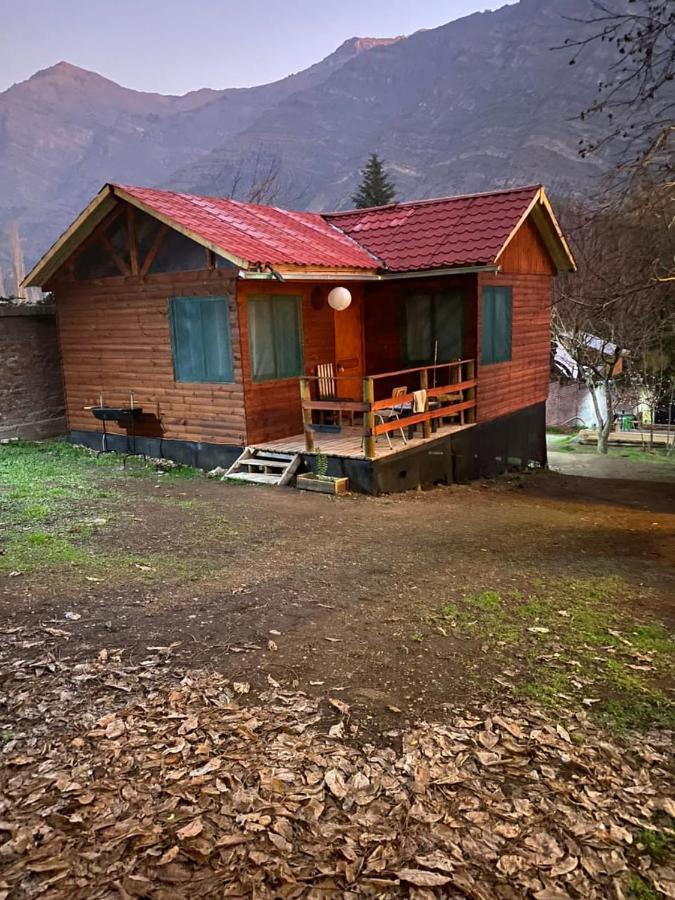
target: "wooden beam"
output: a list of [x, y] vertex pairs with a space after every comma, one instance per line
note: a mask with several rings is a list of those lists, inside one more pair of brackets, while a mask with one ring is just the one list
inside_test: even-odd
[[120, 271], [122, 275], [130, 275], [131, 271], [123, 259], [119, 255], [105, 232], [100, 234], [100, 240], [111, 256]]
[[392, 420], [376, 425], [373, 430], [375, 435], [380, 435], [403, 428], [422, 423], [426, 420], [445, 417], [457, 414], [464, 410], [470, 409], [475, 405], [475, 401], [464, 401], [466, 402], [454, 404], [437, 409], [414, 415]]
[[159, 250], [162, 242], [170, 227], [165, 224], [162, 224], [147, 254], [140, 271], [140, 276], [143, 277], [147, 274], [152, 265]]
[[131, 267], [131, 273], [138, 276], [139, 272], [138, 249], [136, 236], [134, 208], [128, 205], [126, 206], [127, 219], [127, 226], [129, 246], [129, 255]]
[[470, 425], [476, 423], [476, 393], [477, 379], [475, 378], [476, 364], [474, 360], [468, 360], [464, 366], [464, 370], [468, 379], [466, 383], [465, 391], [464, 395], [467, 401], [471, 402], [471, 406], [467, 407], [466, 420]]
[[364, 418], [364, 452], [366, 457], [370, 459], [374, 459], [376, 455], [375, 434], [375, 414], [373, 409], [374, 397], [374, 383], [372, 377], [366, 377], [363, 381], [363, 400], [367, 407], [367, 411]]
[[[316, 409], [335, 410], [335, 412], [367, 412], [370, 407], [363, 403], [358, 403], [353, 400], [302, 400], [302, 409]], [[357, 377], [354, 377], [355, 382]]]
[[[429, 385], [428, 378], [428, 369], [423, 369], [420, 373], [420, 389], [426, 391], [427, 393]], [[428, 439], [431, 435], [431, 421], [429, 418], [425, 418], [422, 423], [423, 429], [423, 438]], [[427, 407], [425, 411], [428, 411], [428, 397], [427, 395], [426, 400]]]
[[204, 247], [211, 250], [230, 261], [241, 269], [247, 269], [248, 262], [230, 253], [210, 240], [177, 222], [165, 214], [160, 212], [118, 186], [114, 186], [114, 194], [159, 221], [175, 230]]
[[306, 451], [310, 453], [314, 451], [314, 435], [312, 425], [312, 418], [311, 409], [306, 408], [306, 403], [311, 402], [311, 396], [310, 383], [308, 378], [299, 378], [303, 424]]
[[[476, 380], [472, 379], [459, 382], [453, 382], [449, 384], [428, 389], [427, 394], [431, 398], [443, 396], [443, 394], [453, 394], [476, 386]], [[407, 394], [396, 398], [389, 397], [373, 402], [373, 409], [377, 410], [412, 402], [414, 398], [414, 391]]]
[[24, 279], [22, 283], [22, 287], [41, 286], [46, 283], [68, 257], [96, 227], [113, 207], [115, 200], [111, 184], [106, 184], [69, 227], [43, 256]]

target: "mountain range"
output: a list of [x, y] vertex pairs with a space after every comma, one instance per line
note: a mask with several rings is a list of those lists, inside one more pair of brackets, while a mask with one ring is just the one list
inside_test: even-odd
[[578, 143], [598, 125], [592, 120], [583, 122], [577, 116], [593, 100], [610, 63], [612, 48], [602, 43], [592, 44], [577, 65], [569, 66], [570, 50], [557, 49], [584, 31], [577, 20], [588, 14], [588, 0], [523, 0], [494, 11], [474, 14], [439, 27], [396, 38], [351, 38], [318, 64], [274, 83], [250, 88], [194, 91], [179, 97], [131, 90], [63, 61], [0, 93], [0, 263], [8, 261], [7, 231], [16, 221], [28, 265], [33, 263], [107, 180], [249, 199], [249, 195], [281, 205], [317, 210], [347, 208], [364, 161], [373, 150], [384, 158], [401, 200], [542, 182], [557, 194], [583, 192], [610, 164], [606, 155], [580, 159]]

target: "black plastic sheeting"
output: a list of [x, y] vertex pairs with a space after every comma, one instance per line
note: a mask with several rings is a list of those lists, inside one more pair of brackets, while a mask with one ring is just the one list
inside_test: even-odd
[[[423, 445], [408, 449], [389, 457], [374, 460], [328, 457], [328, 475], [349, 477], [351, 490], [369, 494], [393, 493], [440, 484], [462, 483], [481, 478], [489, 478], [517, 469], [526, 469], [531, 463], [546, 466], [545, 404], [541, 403], [489, 422], [479, 424]], [[109, 434], [105, 436], [105, 449], [125, 454], [134, 453], [169, 459], [177, 463], [209, 470], [219, 466], [227, 469], [243, 451], [239, 446], [202, 443], [165, 439]], [[104, 449], [101, 432], [72, 431], [70, 441], [99, 451]], [[313, 456], [304, 454], [301, 471], [313, 471]]]

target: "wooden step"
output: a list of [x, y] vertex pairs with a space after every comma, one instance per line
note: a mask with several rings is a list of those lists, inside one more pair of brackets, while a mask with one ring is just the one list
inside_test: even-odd
[[247, 473], [234, 473], [224, 476], [225, 479], [230, 480], [238, 480], [245, 482], [279, 485], [279, 475], [274, 475], [264, 474], [245, 472]]
[[260, 450], [254, 447], [246, 447], [240, 456], [230, 467], [223, 477], [223, 481], [231, 479], [246, 482], [278, 486], [290, 483], [303, 458], [298, 454]]
[[255, 467], [255, 466], [275, 468], [283, 469], [287, 468], [291, 460], [275, 460], [257, 456], [249, 459], [240, 460], [239, 466], [250, 466]]

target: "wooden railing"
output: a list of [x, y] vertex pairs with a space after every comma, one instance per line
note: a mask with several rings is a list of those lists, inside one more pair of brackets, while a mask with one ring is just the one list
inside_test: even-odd
[[[376, 438], [403, 428], [421, 425], [424, 438], [432, 437], [432, 423], [436, 420], [458, 416], [461, 424], [475, 423], [476, 393], [475, 360], [458, 360], [453, 362], [381, 373], [361, 378], [350, 376], [335, 376], [331, 379], [335, 384], [336, 393], [355, 394], [356, 397], [319, 398], [320, 376], [305, 376], [300, 379], [301, 403], [306, 450], [313, 453], [315, 428], [313, 412], [332, 412], [341, 420], [344, 415], [363, 415], [362, 431], [364, 453], [367, 458], [376, 458]], [[412, 409], [418, 390], [426, 391], [426, 406], [424, 410], [384, 421], [383, 416], [378, 423], [378, 411], [405, 406]], [[385, 380], [405, 381], [406, 392], [392, 396], [392, 388]]]

